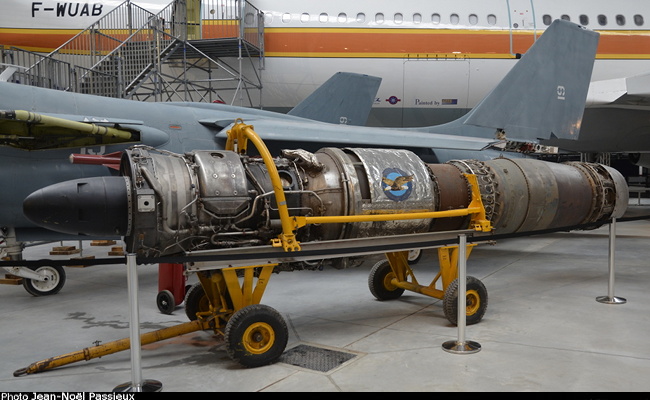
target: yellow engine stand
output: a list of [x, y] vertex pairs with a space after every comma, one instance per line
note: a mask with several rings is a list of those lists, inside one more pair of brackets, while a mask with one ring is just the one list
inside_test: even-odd
[[[420, 284], [417, 280], [413, 271], [409, 265], [407, 260], [408, 252], [401, 252], [385, 253], [394, 275], [391, 280], [391, 284], [396, 287], [439, 299], [443, 299], [445, 292], [453, 280], [457, 279], [458, 275], [458, 256], [459, 250], [458, 246], [446, 246], [438, 248], [439, 271], [429, 285], [425, 286]], [[466, 255], [468, 259], [471, 251], [476, 244], [470, 244], [466, 246]], [[442, 277], [442, 290], [436, 288], [437, 283]]]

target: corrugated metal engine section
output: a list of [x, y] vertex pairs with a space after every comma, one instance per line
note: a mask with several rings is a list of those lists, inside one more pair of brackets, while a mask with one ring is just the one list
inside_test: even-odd
[[304, 368], [322, 372], [327, 372], [334, 369], [355, 357], [355, 354], [327, 349], [302, 344], [284, 352], [279, 361], [288, 364]]

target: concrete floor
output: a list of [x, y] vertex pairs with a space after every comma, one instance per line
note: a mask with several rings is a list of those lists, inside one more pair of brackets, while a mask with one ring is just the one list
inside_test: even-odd
[[[288, 348], [278, 364], [246, 369], [230, 359], [220, 339], [210, 331], [200, 331], [144, 346], [141, 352], [142, 379], [160, 382], [164, 392], [188, 391], [205, 392], [287, 392], [296, 391], [351, 392], [366, 391], [531, 392], [650, 392], [650, 341], [645, 337], [650, 328], [646, 305], [650, 302], [648, 287], [650, 280], [650, 220], [616, 223], [615, 284], [609, 288], [609, 225], [598, 229], [503, 240], [494, 245], [478, 245], [467, 262], [467, 273], [482, 280], [489, 292], [489, 307], [481, 323], [465, 327], [464, 339], [480, 344], [480, 351], [466, 355], [446, 352], [442, 344], [459, 340], [459, 330], [444, 317], [442, 301], [407, 291], [399, 300], [379, 302], [371, 295], [367, 284], [371, 261], [356, 269], [286, 272], [273, 274], [262, 303], [277, 309], [286, 319], [290, 334]], [[126, 267], [121, 265], [66, 268], [67, 281], [62, 291], [55, 296], [33, 297], [20, 286], [0, 285], [0, 392], [109, 392], [118, 386], [132, 381], [130, 351], [72, 364], [36, 374], [14, 377], [13, 372], [37, 361], [129, 336], [129, 309]], [[139, 266], [139, 316], [142, 333], [188, 321], [182, 304], [170, 316], [159, 311], [155, 302], [158, 291], [157, 266]], [[349, 358], [332, 369], [318, 370], [293, 361], [288, 357], [298, 346]], [[436, 250], [427, 250], [424, 258], [414, 267], [419, 283], [429, 284], [438, 268]], [[48, 257], [51, 245], [28, 248], [28, 259]], [[623, 304], [603, 304], [595, 298], [613, 294], [628, 301]], [[82, 254], [106, 257], [107, 248], [87, 246]], [[630, 200], [631, 212], [644, 213], [650, 207], [636, 206], [637, 198]], [[188, 283], [196, 282], [196, 276], [189, 276]]]

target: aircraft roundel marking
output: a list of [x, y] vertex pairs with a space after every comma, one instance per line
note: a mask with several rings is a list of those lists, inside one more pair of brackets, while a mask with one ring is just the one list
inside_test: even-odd
[[396, 201], [404, 201], [408, 199], [412, 193], [415, 182], [413, 180], [414, 176], [407, 173], [397, 168], [386, 168], [382, 173], [382, 180], [381, 185], [383, 193], [390, 199]]
[[397, 96], [390, 96], [386, 101], [393, 105], [394, 105], [401, 101]]

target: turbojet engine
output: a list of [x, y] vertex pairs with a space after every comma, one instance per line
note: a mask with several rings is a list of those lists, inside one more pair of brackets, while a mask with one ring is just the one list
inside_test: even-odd
[[[426, 164], [413, 153], [405, 150], [354, 148], [324, 148], [313, 154], [302, 150], [284, 151], [281, 157], [273, 159], [283, 187], [290, 216], [342, 216], [451, 210], [469, 207], [471, 199], [471, 186], [465, 174], [476, 174], [486, 216], [496, 233], [511, 233], [572, 226], [622, 217], [628, 203], [628, 191], [625, 180], [615, 169], [599, 164], [573, 162], [561, 164], [529, 159], [500, 158], [484, 162], [472, 160], [452, 161], [445, 164]], [[40, 225], [60, 232], [101, 236], [124, 235], [128, 252], [148, 257], [171, 255], [197, 250], [262, 245], [268, 244], [283, 231], [270, 173], [262, 159], [224, 150], [196, 151], [182, 155], [159, 151], [149, 147], [137, 146], [126, 151], [122, 157], [120, 176], [85, 178], [52, 185], [31, 194], [24, 202], [24, 212], [29, 219]], [[470, 216], [444, 218], [314, 224], [297, 229], [295, 239], [302, 242], [468, 229]]]

